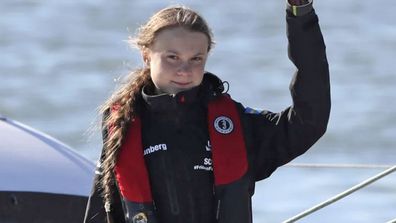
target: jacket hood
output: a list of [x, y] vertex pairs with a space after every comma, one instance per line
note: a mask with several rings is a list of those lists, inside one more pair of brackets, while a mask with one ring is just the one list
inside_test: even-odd
[[220, 78], [213, 74], [209, 72], [206, 72], [204, 75], [203, 81], [202, 81], [201, 85], [205, 90], [205, 88], [209, 91], [215, 96], [219, 95], [223, 93], [224, 93], [225, 88], [223, 83], [224, 83]]

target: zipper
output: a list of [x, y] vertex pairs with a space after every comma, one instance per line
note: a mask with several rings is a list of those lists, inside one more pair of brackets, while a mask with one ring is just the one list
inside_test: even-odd
[[219, 200], [217, 201], [216, 214], [216, 219], [218, 222], [220, 215], [219, 217], [220, 214], [221, 200]]

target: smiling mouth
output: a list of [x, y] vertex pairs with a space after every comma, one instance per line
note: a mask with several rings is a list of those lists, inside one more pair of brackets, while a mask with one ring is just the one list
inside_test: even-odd
[[171, 81], [177, 85], [182, 86], [186, 86], [190, 84], [191, 84], [191, 82], [187, 82], [183, 83], [185, 82], [181, 82]]

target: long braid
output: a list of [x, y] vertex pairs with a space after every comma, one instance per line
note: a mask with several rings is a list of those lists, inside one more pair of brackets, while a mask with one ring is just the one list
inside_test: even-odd
[[104, 105], [101, 110], [102, 114], [110, 109], [110, 112], [108, 116], [104, 121], [104, 126], [108, 131], [107, 138], [104, 143], [101, 167], [102, 167], [102, 176], [100, 181], [100, 185], [102, 189], [102, 193], [104, 200], [106, 212], [109, 212], [109, 206], [112, 202], [112, 186], [114, 183], [114, 169], [119, 151], [127, 130], [128, 124], [133, 117], [136, 116], [136, 111], [137, 101], [140, 97], [143, 86], [150, 84], [151, 80], [149, 73], [149, 69], [139, 69], [131, 73], [128, 79], [134, 79], [123, 85]]

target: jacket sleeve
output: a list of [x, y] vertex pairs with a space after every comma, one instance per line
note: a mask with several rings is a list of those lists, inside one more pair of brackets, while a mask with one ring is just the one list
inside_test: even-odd
[[99, 180], [101, 175], [100, 174], [100, 167], [97, 167], [97, 169], [95, 172], [95, 176], [91, 193], [89, 197], [86, 209], [86, 211], [84, 219], [84, 223], [106, 223], [106, 214], [105, 212], [100, 189], [98, 186]]
[[[102, 195], [102, 191], [99, 185], [100, 184], [100, 180], [102, 176], [101, 164], [103, 159], [103, 149], [96, 168], [94, 180], [91, 193], [89, 197], [87, 205], [84, 219], [84, 223], [107, 223], [106, 217], [106, 213], [104, 208], [104, 204]], [[117, 186], [113, 183], [112, 189], [113, 193], [112, 195], [113, 199], [113, 203], [111, 206], [111, 215], [114, 221], [118, 223], [124, 223], [125, 219], [120, 197]], [[102, 127], [102, 132], [103, 142], [107, 137], [107, 131], [105, 127]], [[104, 118], [109, 113], [105, 112]]]
[[290, 85], [290, 89], [293, 102], [292, 106], [279, 113], [274, 113], [267, 111], [257, 112], [244, 108], [243, 115], [244, 126], [247, 144], [250, 149], [256, 181], [266, 178], [278, 167], [285, 164], [305, 152], [324, 134], [326, 130], [330, 112], [330, 92], [329, 73], [325, 50], [325, 45], [318, 22], [318, 18], [314, 10], [304, 16], [295, 16], [289, 11], [287, 11], [287, 35], [289, 43], [288, 51], [290, 60], [293, 62], [297, 69]]
[[288, 0], [286, 6], [287, 6], [287, 10], [293, 15], [296, 16], [300, 16], [305, 15], [312, 11], [313, 7], [312, 8], [313, 0]]

